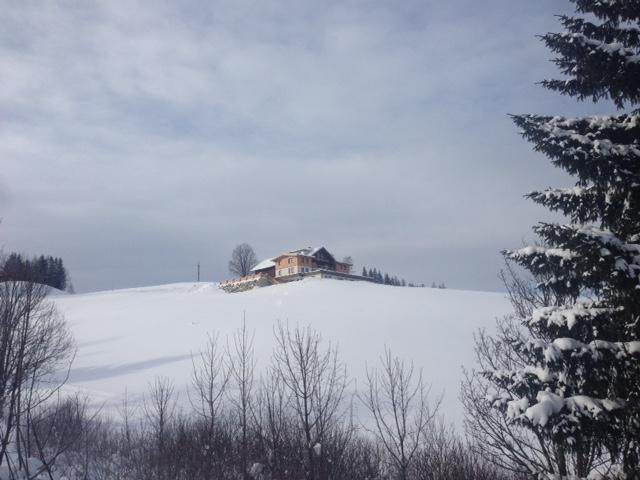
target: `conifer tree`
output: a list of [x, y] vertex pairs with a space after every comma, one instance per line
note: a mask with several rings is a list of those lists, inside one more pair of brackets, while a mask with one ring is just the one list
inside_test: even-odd
[[66, 290], [67, 284], [67, 275], [66, 270], [63, 264], [62, 258], [55, 258], [55, 283], [56, 283], [55, 287], [61, 290]]
[[46, 274], [48, 265], [46, 259], [44, 255], [40, 255], [37, 259], [38, 260], [34, 259], [31, 263], [32, 263], [32, 268], [34, 271], [34, 278], [39, 282], [44, 283], [46, 280]]
[[574, 118], [538, 115], [513, 115], [522, 135], [557, 166], [577, 178], [574, 186], [533, 192], [527, 195], [533, 201], [566, 216], [566, 224], [540, 223], [533, 229], [540, 238], [540, 245], [505, 252], [506, 257], [530, 271], [539, 282], [538, 288], [549, 293], [547, 298], [559, 300], [536, 309], [522, 322], [530, 338], [514, 340], [510, 347], [525, 366], [511, 371], [495, 370], [484, 373], [505, 394], [491, 399], [492, 405], [513, 421], [554, 445], [556, 463], [544, 471], [532, 472], [551, 479], [571, 475], [583, 479], [593, 472], [594, 464], [587, 460], [596, 448], [608, 453], [621, 471], [620, 478], [640, 478], [640, 227], [640, 84], [640, 0], [574, 0], [577, 15], [560, 17], [563, 33], [549, 33], [541, 37], [548, 48], [558, 56], [554, 61], [566, 78], [541, 82], [544, 87], [579, 99], [611, 101], [619, 111], [614, 115]]

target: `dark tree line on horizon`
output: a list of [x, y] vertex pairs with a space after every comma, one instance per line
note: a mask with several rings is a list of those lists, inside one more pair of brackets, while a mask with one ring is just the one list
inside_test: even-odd
[[62, 259], [58, 257], [40, 255], [40, 256], [29, 258], [17, 253], [12, 253], [0, 261], [0, 281], [27, 281], [47, 285], [60, 290], [66, 290], [68, 283], [68, 275]]
[[[363, 266], [361, 276], [373, 279], [376, 283], [393, 286], [426, 288], [424, 283], [417, 284], [412, 282], [408, 282], [404, 279], [396, 276], [392, 276], [387, 273], [383, 273], [382, 271], [375, 268], [369, 269]], [[445, 284], [441, 283], [437, 285], [434, 281], [430, 288], [438, 288], [442, 289], [446, 288]]]
[[[407, 286], [407, 282], [403, 279], [401, 279], [396, 276], [391, 276], [387, 273], [383, 273], [382, 271], [375, 268], [369, 269], [363, 266], [362, 276], [373, 279], [377, 283], [386, 285], [399, 286]], [[411, 283], [409, 286], [413, 286]]]

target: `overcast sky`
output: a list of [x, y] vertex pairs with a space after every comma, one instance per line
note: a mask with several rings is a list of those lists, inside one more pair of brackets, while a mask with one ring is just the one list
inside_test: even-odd
[[261, 259], [296, 247], [324, 245], [339, 258], [351, 254], [358, 269], [374, 266], [415, 282], [444, 282], [451, 288], [499, 290], [500, 251], [532, 238], [530, 226], [550, 215], [521, 196], [533, 189], [572, 183], [521, 139], [506, 113], [575, 114], [600, 110], [544, 90], [534, 82], [556, 75], [550, 54], [534, 35], [559, 30], [554, 14], [571, 12], [570, 3], [556, 0], [424, 1], [200, 1], [0, 2], [0, 245], [7, 251], [62, 256], [78, 292], [193, 280], [200, 260], [203, 279], [218, 280], [228, 277], [227, 262], [235, 243], [250, 242]]

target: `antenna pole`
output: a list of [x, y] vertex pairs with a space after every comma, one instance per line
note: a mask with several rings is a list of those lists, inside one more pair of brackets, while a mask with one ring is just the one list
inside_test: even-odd
[[197, 282], [200, 282], [200, 264], [198, 261], [197, 268]]

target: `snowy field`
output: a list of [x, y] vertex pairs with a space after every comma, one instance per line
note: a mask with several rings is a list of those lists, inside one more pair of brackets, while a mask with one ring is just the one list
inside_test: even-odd
[[245, 314], [248, 328], [255, 332], [255, 353], [259, 371], [270, 359], [273, 346], [273, 327], [279, 319], [293, 324], [310, 325], [322, 334], [324, 340], [337, 344], [352, 380], [352, 390], [362, 383], [366, 363], [376, 363], [386, 344], [397, 355], [412, 360], [423, 369], [425, 380], [433, 385], [432, 393], [444, 392], [443, 412], [448, 420], [458, 423], [463, 413], [457, 399], [462, 365], [473, 367], [473, 333], [480, 327], [493, 328], [495, 318], [511, 312], [504, 294], [483, 292], [393, 287], [361, 282], [309, 279], [303, 281], [232, 294], [225, 293], [212, 283], [185, 283], [75, 295], [62, 295], [52, 297], [71, 326], [78, 348], [70, 379], [70, 388], [88, 392], [92, 398], [109, 409], [119, 405], [126, 389], [131, 400], [139, 398], [156, 376], [171, 377], [184, 402], [192, 368], [191, 356], [204, 346], [208, 332], [219, 332], [222, 341], [240, 327]]

